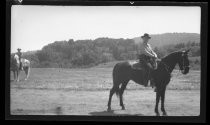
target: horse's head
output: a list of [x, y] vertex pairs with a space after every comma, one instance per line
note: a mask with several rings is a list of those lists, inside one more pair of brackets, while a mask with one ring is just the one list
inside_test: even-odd
[[16, 54], [12, 55], [11, 56], [11, 63], [19, 64], [19, 56]]
[[189, 68], [190, 66], [189, 65], [188, 52], [191, 50], [189, 49], [185, 51], [182, 51], [179, 58], [178, 63], [180, 69], [183, 74], [187, 74], [189, 72]]

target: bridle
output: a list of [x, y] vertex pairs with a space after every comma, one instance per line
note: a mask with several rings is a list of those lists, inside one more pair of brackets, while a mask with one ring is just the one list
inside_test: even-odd
[[[160, 63], [164, 64], [165, 67], [167, 72], [170, 74], [170, 71], [172, 71], [171, 67], [167, 65], [164, 61], [160, 61]], [[185, 68], [190, 68], [190, 66], [186, 66], [183, 58], [182, 61], [182, 68], [184, 69], [180, 69], [179, 67], [179, 71], [183, 72], [183, 70], [187, 69]]]
[[187, 67], [185, 64], [185, 62], [183, 58], [182, 60], [182, 68], [184, 69], [180, 69], [181, 72], [187, 68], [190, 68], [189, 64]]

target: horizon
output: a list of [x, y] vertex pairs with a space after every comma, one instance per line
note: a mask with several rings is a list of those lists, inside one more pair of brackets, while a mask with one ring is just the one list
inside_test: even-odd
[[[132, 39], [140, 37], [141, 36], [136, 36], [138, 37], [128, 38], [118, 38], [104, 37], [100, 37], [93, 39], [82, 39], [74, 40], [73, 38], [74, 42], [76, 42], [80, 40], [95, 40], [101, 38], [116, 39]], [[150, 34], [150, 36], [155, 35], [171, 34], [178, 33], [176, 34], [185, 34], [183, 33], [190, 34], [196, 34], [201, 35], [198, 33], [194, 33], [180, 32], [179, 33], [177, 32], [171, 32], [173, 33], [168, 32], [167, 33], [155, 34]], [[68, 41], [66, 40], [57, 40], [59, 41], [54, 41], [50, 43], [48, 43], [45, 45], [40, 49], [34, 50], [22, 51], [23, 53], [28, 52], [33, 52], [41, 50], [43, 47], [48, 45], [49, 44], [53, 44], [51, 43], [57, 42]], [[11, 52], [14, 53], [16, 52]]]
[[21, 48], [23, 52], [34, 51], [41, 50], [43, 46], [52, 43], [56, 41], [67, 41], [72, 38], [74, 41], [81, 40], [94, 40], [98, 38], [110, 38], [117, 39], [121, 38], [126, 39], [131, 39], [139, 37], [145, 33], [149, 33], [151, 35], [155, 35], [169, 33], [191, 33], [200, 34], [200, 7], [175, 7], [173, 6], [169, 7], [161, 6], [157, 7], [151, 6], [147, 7], [139, 6], [94, 6], [89, 7], [83, 6], [72, 6], [68, 7], [64, 6], [33, 6], [13, 5], [11, 11], [11, 53], [15, 53], [17, 48]]

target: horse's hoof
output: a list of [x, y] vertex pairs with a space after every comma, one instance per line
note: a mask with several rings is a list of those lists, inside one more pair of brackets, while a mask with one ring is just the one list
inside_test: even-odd
[[110, 112], [111, 110], [110, 106], [107, 110], [107, 112]]
[[158, 113], [156, 113], [156, 116], [160, 116], [160, 114]]
[[157, 110], [156, 112], [155, 110], [156, 116], [160, 116], [159, 112]]
[[163, 116], [167, 116], [167, 113], [165, 112], [163, 112]]

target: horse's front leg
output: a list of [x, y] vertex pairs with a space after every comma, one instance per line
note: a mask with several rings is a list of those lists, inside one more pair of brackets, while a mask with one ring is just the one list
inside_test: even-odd
[[19, 71], [17, 71], [17, 82], [19, 82]]
[[160, 92], [157, 87], [156, 97], [156, 101], [155, 110], [156, 116], [160, 116], [158, 109], [158, 106], [160, 98]]
[[116, 86], [113, 86], [111, 90], [110, 91], [108, 103], [108, 107], [107, 111], [111, 111], [111, 103], [112, 97], [116, 90]]
[[164, 107], [165, 95], [166, 88], [165, 86], [161, 92], [161, 111], [162, 111], [164, 116], [167, 116], [167, 114]]

